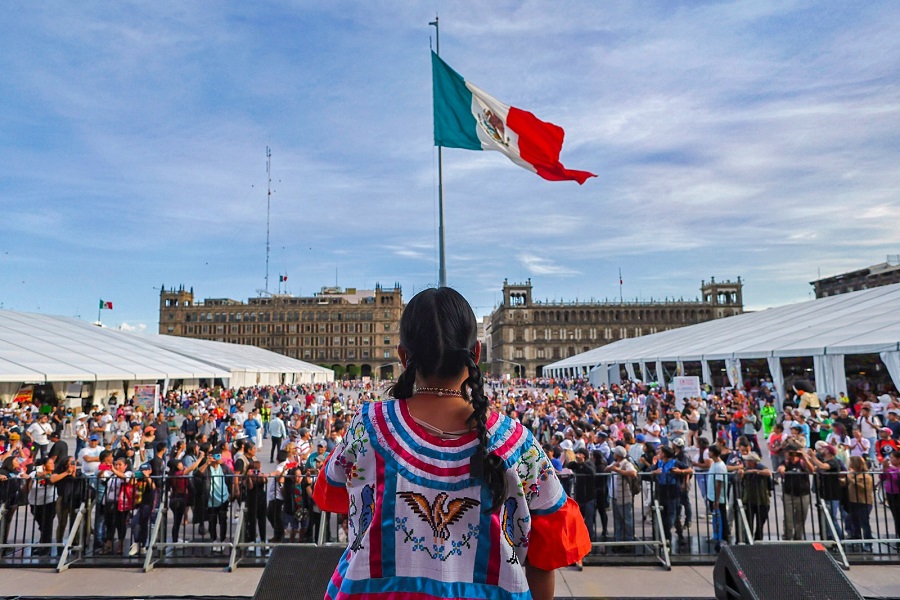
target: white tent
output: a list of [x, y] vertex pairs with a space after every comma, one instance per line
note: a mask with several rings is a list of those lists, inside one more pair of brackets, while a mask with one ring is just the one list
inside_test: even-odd
[[186, 356], [192, 357], [230, 370], [230, 387], [241, 387], [259, 385], [273, 385], [303, 383], [326, 383], [334, 380], [333, 370], [289, 357], [253, 346], [211, 341], [164, 335], [146, 337], [150, 343], [167, 350]]
[[231, 386], [270, 385], [333, 381], [333, 371], [255, 347], [164, 336], [139, 335], [102, 327], [74, 318], [0, 310], [0, 399], [8, 400], [22, 384], [51, 383], [58, 394], [64, 393], [68, 383], [89, 383], [95, 397], [105, 397], [116, 390], [126, 397], [132, 384], [179, 380], [187, 387], [195, 387], [203, 380], [221, 379]]
[[725, 360], [728, 378], [733, 384], [739, 383], [741, 375], [740, 359], [767, 359], [775, 388], [783, 394], [783, 381], [780, 358], [813, 356], [817, 390], [821, 393], [847, 392], [843, 357], [854, 354], [879, 354], [889, 372], [896, 387], [900, 388], [900, 283], [716, 320], [646, 336], [622, 340], [556, 362], [545, 367], [544, 373], [555, 376], [589, 375], [597, 366], [640, 364], [642, 373], [649, 369], [661, 380], [663, 362], [701, 361], [704, 382], [710, 379], [709, 360]]

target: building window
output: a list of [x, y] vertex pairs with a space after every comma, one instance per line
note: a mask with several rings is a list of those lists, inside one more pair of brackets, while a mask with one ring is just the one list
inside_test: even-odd
[[383, 358], [389, 359], [390, 357], [391, 359], [391, 354], [389, 350], [385, 350], [383, 353]]
[[390, 324], [388, 323], [383, 323], [384, 331], [390, 331]]
[[369, 358], [369, 354], [370, 354], [368, 349], [363, 349], [362, 352], [362, 358], [366, 359]]
[[523, 348], [517, 347], [515, 350], [515, 358], [518, 359], [523, 359], [524, 357], [524, 352]]
[[390, 345], [391, 341], [390, 342], [390, 337], [384, 337], [383, 341], [384, 345]]
[[545, 357], [545, 349], [543, 348], [538, 348], [537, 351], [537, 358], [540, 359], [544, 359]]
[[311, 350], [309, 349], [304, 349], [303, 354], [303, 358], [311, 358]]

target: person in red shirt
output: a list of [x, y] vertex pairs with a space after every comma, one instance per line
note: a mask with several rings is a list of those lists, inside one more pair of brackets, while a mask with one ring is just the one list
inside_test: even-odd
[[900, 449], [900, 442], [891, 438], [892, 431], [889, 427], [884, 427], [879, 430], [879, 439], [877, 440], [875, 450], [878, 462], [882, 464], [890, 457], [891, 453]]

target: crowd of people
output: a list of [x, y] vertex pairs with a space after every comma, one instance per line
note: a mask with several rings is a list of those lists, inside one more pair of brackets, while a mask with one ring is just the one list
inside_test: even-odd
[[[820, 399], [805, 381], [795, 383], [789, 398], [779, 399], [768, 381], [746, 389], [704, 390], [698, 398], [678, 398], [663, 388], [634, 381], [594, 388], [587, 380], [487, 379], [484, 392], [492, 410], [515, 419], [532, 432], [580, 508], [593, 541], [636, 541], [635, 521], [647, 519], [654, 501], [660, 504], [664, 539], [684, 538], [705, 516], [713, 547], [741, 537], [734, 506], [740, 498], [753, 537], [762, 540], [773, 502], [780, 501], [782, 539], [802, 539], [810, 534], [806, 525], [816, 497], [826, 501], [837, 537], [861, 541], [860, 551], [870, 550], [872, 508], [882, 497], [891, 518], [893, 538], [900, 537], [900, 403], [896, 395]], [[49, 404], [26, 403], [0, 409], [0, 544], [8, 544], [31, 523], [31, 557], [56, 553], [70, 532], [78, 510], [84, 508], [85, 545], [96, 555], [138, 556], [144, 553], [158, 510], [165, 509], [168, 541], [202, 540], [214, 543], [213, 552], [221, 552], [233, 537], [236, 508], [245, 509], [242, 541], [263, 544], [317, 540], [320, 510], [313, 501], [314, 480], [327, 457], [345, 436], [348, 423], [360, 405], [380, 400], [386, 383], [356, 381], [314, 386], [288, 386], [167, 392], [158, 402], [158, 411], [113, 396], [83, 412]], [[4, 556], [27, 550], [6, 546]]]
[[[817, 522], [823, 539], [835, 534], [841, 539], [861, 540], [858, 550], [871, 552], [873, 535], [870, 519], [880, 491], [893, 527], [881, 536], [900, 539], [900, 403], [896, 395], [862, 396], [852, 401], [843, 394], [821, 400], [807, 381], [796, 381], [789, 397], [779, 402], [770, 381], [743, 389], [704, 390], [699, 397], [679, 399], [666, 390], [632, 381], [596, 389], [582, 380], [549, 384], [543, 380], [516, 390], [499, 388], [495, 408], [515, 415], [538, 436], [560, 475], [574, 474], [572, 489], [590, 531], [600, 540], [634, 541], [636, 509], [647, 519], [652, 501], [657, 501], [661, 509], [663, 536], [671, 541], [673, 531], [682, 542], [702, 508], [708, 521], [709, 540], [716, 550], [726, 541], [742, 539], [735, 502], [740, 499], [753, 538], [763, 540], [773, 501], [781, 499], [781, 539], [809, 539], [807, 520], [816, 497], [824, 500], [833, 523]], [[612, 536], [607, 524], [612, 516]]]
[[[236, 516], [235, 507], [246, 508], [244, 542], [312, 541], [315, 531], [312, 483], [328, 453], [339, 443], [348, 419], [359, 403], [377, 399], [370, 383], [350, 382], [331, 385], [263, 387], [232, 390], [201, 390], [190, 393], [171, 391], [159, 400], [158, 413], [138, 405], [133, 398], [121, 402], [114, 396], [86, 413], [72, 414], [71, 410], [28, 402], [5, 408], [0, 415], [0, 544], [9, 544], [11, 533], [35, 534], [27, 551], [32, 557], [56, 553], [66, 537], [80, 508], [85, 508], [84, 525], [94, 555], [144, 555], [150, 529], [161, 507], [170, 525], [171, 542], [184, 543], [188, 528], [199, 540], [216, 543], [212, 552], [222, 552]], [[2, 555], [9, 556], [26, 549], [5, 546]]]

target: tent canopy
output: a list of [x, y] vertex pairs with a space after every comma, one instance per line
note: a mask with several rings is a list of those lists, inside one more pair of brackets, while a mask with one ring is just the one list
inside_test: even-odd
[[333, 371], [256, 347], [159, 335], [139, 335], [102, 327], [74, 318], [0, 310], [0, 383], [21, 383], [130, 381], [222, 379], [230, 380], [231, 386], [290, 383], [322, 383], [333, 381]]
[[570, 372], [588, 373], [593, 367], [603, 364], [641, 363], [722, 360], [880, 353], [900, 352], [900, 284], [885, 286], [715, 320], [641, 337], [622, 340], [555, 362], [545, 367], [545, 372], [559, 374]]

